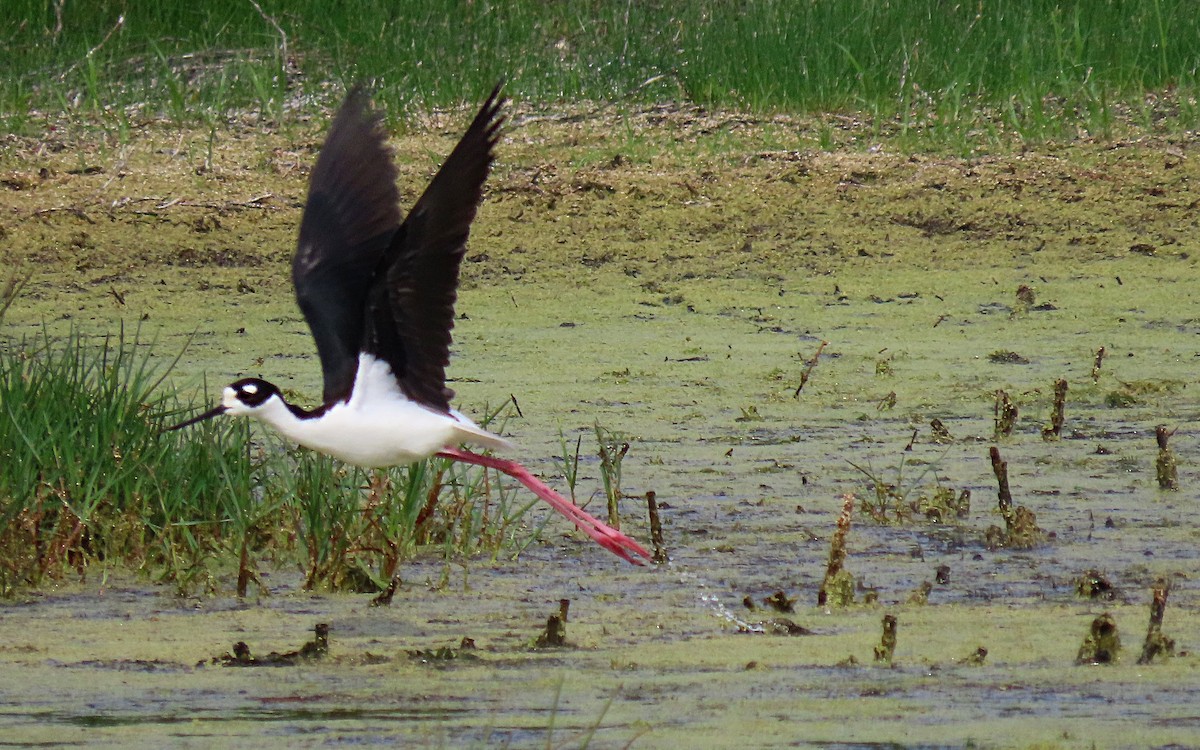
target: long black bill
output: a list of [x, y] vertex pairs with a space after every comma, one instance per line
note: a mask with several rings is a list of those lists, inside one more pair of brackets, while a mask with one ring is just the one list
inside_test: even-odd
[[171, 427], [165, 428], [163, 432], [178, 430], [194, 424], [220, 415], [224, 413], [229, 409], [223, 405], [220, 405], [210, 410]]

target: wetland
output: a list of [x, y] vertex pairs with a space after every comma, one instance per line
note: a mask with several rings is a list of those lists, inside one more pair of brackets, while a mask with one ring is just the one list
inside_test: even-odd
[[[505, 423], [520, 460], [561, 488], [560, 436], [582, 439], [578, 499], [603, 507], [599, 460], [588, 447], [596, 423], [625, 437], [623, 530], [648, 543], [644, 494], [656, 493], [670, 562], [642, 569], [623, 564], [553, 517], [521, 555], [446, 560], [434, 551], [405, 562], [391, 606], [373, 608], [367, 595], [304, 591], [302, 572], [263, 564], [260, 588], [239, 600], [229, 573], [213, 591], [183, 593], [104, 560], [0, 604], [0, 733], [12, 745], [295, 746], [358, 744], [542, 747], [1186, 747], [1200, 744], [1200, 689], [1195, 374], [1200, 348], [1197, 139], [1146, 132], [974, 156], [907, 153], [853, 123], [652, 108], [555, 116], [515, 109], [464, 262], [450, 379], [467, 414], [514, 398], [521, 411]], [[2, 321], [6, 338], [73, 329], [96, 335], [139, 324], [168, 359], [185, 347], [171, 384], [193, 390], [256, 374], [314, 399], [321, 377], [308, 333], [293, 301], [287, 268], [322, 119], [276, 128], [245, 121], [203, 133], [154, 122], [126, 135], [56, 123], [42, 139], [9, 136], [0, 148], [0, 252], [5, 265], [33, 275]], [[460, 131], [463, 112], [437, 113], [394, 140], [408, 206]], [[1004, 544], [990, 447], [1004, 456], [1013, 503], [1034, 513], [1039, 533], [1026, 544]], [[846, 494], [856, 496], [843, 544], [853, 603], [817, 606]], [[1161, 631], [1174, 640], [1174, 656], [1137, 664], [1157, 581], [1171, 583]], [[1107, 612], [1123, 646], [1112, 664], [1076, 664], [1094, 620]], [[1170, 429], [1179, 489], [1159, 488], [1157, 426]], [[570, 600], [563, 647], [536, 646], [560, 599]], [[969, 507], [930, 513], [940, 491], [969, 492]], [[997, 436], [998, 390], [1017, 408], [1009, 436]], [[237, 642], [274, 663], [228, 668]], [[1058, 381], [1067, 380], [1061, 429], [1049, 436]], [[884, 616], [895, 617], [895, 646], [879, 661]], [[328, 624], [328, 651], [304, 650], [318, 624]]]

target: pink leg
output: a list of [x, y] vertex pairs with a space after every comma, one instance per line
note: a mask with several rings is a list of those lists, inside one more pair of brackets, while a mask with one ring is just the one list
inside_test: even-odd
[[631, 538], [595, 518], [561, 496], [517, 462], [478, 454], [459, 448], [448, 447], [436, 454], [441, 457], [494, 469], [501, 471], [515, 478], [571, 521], [581, 530], [606, 549], [631, 563], [642, 565], [641, 561], [631, 555], [635, 553], [649, 560], [651, 556], [644, 548]]

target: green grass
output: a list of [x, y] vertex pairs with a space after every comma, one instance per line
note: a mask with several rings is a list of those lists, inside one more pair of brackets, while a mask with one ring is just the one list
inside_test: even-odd
[[880, 127], [951, 143], [966, 139], [1027, 140], [1107, 134], [1118, 119], [1160, 129], [1194, 126], [1200, 49], [1200, 16], [1188, 0], [1097, 0], [1093, 2], [967, 2], [859, 0], [695, 0], [688, 2], [608, 0], [516, 0], [509, 2], [430, 0], [346, 3], [221, 0], [199, 4], [11, 0], [0, 26], [6, 53], [0, 61], [0, 111], [12, 127], [28, 126], [29, 109], [78, 113], [133, 125], [148, 116], [214, 126], [235, 113], [251, 112], [277, 122], [286, 108], [329, 104], [349, 82], [368, 81], [391, 114], [479, 100], [496, 80], [506, 78], [510, 95], [544, 105], [577, 100], [670, 101], [761, 112], [852, 113], [869, 117]]
[[[538, 534], [524, 531], [518, 522], [533, 501], [523, 501], [490, 472], [435, 459], [374, 474], [268, 439], [256, 441], [247, 420], [212, 420], [179, 432], [160, 431], [183, 411], [180, 396], [162, 385], [172, 366], [153, 354], [153, 345], [121, 333], [96, 340], [74, 333], [58, 340], [44, 333], [32, 340], [0, 342], [0, 597], [99, 565], [132, 566], [182, 590], [230, 588], [246, 596], [262, 564], [303, 569], [307, 588], [371, 591], [384, 587], [402, 561], [428, 548], [450, 560], [524, 547]], [[498, 409], [487, 420], [503, 419]]]

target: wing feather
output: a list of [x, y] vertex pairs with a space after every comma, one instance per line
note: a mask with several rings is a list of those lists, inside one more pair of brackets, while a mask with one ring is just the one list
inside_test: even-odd
[[322, 365], [325, 403], [349, 398], [365, 333], [365, 310], [374, 275], [400, 224], [399, 194], [396, 184], [397, 173], [380, 119], [368, 109], [366, 92], [357, 87], [351, 91], [336, 116], [312, 172], [291, 271], [297, 300], [312, 332]]
[[367, 350], [388, 361], [406, 397], [446, 413], [454, 393], [445, 386], [445, 368], [448, 364], [460, 265], [494, 155], [504, 118], [500, 113], [504, 103], [498, 84], [392, 239], [382, 261], [377, 284], [370, 292], [367, 314]]

